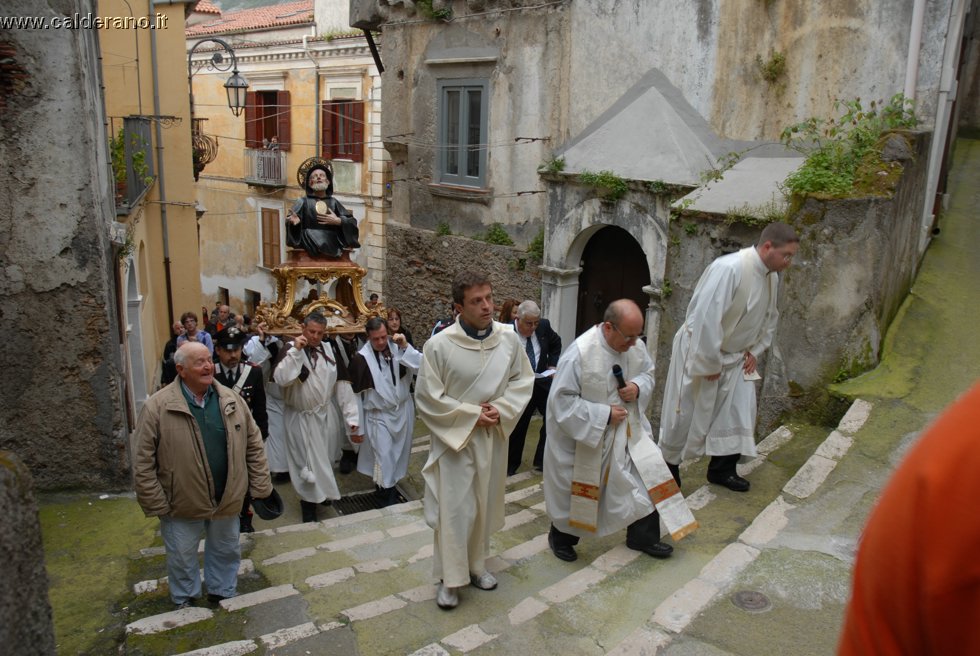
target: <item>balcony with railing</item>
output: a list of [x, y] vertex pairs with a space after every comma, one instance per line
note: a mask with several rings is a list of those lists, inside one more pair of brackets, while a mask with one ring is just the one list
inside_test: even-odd
[[244, 177], [246, 182], [251, 185], [271, 187], [283, 187], [287, 186], [286, 173], [286, 153], [278, 149], [262, 149], [246, 148], [244, 152], [245, 156], [245, 172]]
[[115, 185], [115, 202], [117, 215], [129, 214], [145, 194], [155, 179], [151, 143], [150, 118], [143, 116], [128, 116], [121, 119], [113, 117], [110, 121], [109, 145]]

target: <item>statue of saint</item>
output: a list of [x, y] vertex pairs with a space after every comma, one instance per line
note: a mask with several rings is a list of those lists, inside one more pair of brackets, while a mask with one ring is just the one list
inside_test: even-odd
[[333, 177], [331, 167], [327, 161], [319, 158], [309, 158], [300, 168], [300, 173], [306, 193], [305, 197], [296, 200], [286, 217], [286, 239], [288, 247], [303, 248], [311, 257], [318, 258], [339, 258], [345, 250], [360, 248], [357, 222], [352, 213], [333, 197]]

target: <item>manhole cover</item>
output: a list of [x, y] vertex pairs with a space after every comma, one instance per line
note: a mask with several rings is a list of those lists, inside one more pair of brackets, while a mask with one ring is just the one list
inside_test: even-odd
[[733, 594], [732, 599], [734, 604], [741, 609], [751, 612], [765, 612], [771, 608], [771, 602], [765, 595], [758, 591], [744, 590]]
[[[339, 515], [349, 515], [370, 510], [382, 508], [383, 498], [381, 492], [371, 491], [346, 496], [332, 502], [332, 506]], [[402, 503], [406, 502], [406, 498], [398, 491], [396, 503]]]

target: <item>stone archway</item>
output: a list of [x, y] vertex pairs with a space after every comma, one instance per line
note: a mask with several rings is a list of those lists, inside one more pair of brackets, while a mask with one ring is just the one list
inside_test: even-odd
[[590, 327], [601, 321], [606, 307], [611, 301], [621, 298], [630, 298], [645, 310], [649, 302], [649, 295], [643, 290], [650, 285], [649, 264], [641, 246], [631, 234], [622, 228], [610, 225], [597, 230], [588, 240], [582, 254], [579, 280], [577, 312], [575, 334], [579, 335]]

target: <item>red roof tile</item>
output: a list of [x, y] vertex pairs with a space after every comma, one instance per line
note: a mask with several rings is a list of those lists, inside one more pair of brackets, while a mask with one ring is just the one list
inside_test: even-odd
[[220, 15], [221, 11], [219, 7], [215, 5], [209, 0], [199, 0], [195, 5], [193, 11], [199, 13], [215, 14]]
[[188, 27], [185, 31], [185, 35], [190, 37], [198, 35], [238, 32], [307, 23], [313, 22], [313, 0], [299, 0], [299, 1], [228, 12], [221, 14], [220, 18]]

